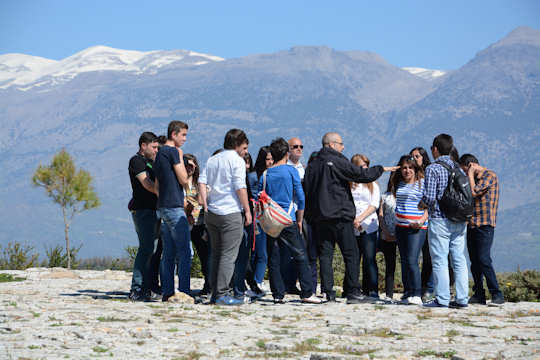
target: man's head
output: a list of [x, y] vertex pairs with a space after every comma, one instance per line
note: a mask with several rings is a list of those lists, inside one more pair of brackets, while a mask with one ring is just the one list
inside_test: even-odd
[[431, 147], [432, 154], [435, 159], [442, 155], [449, 155], [452, 150], [453, 144], [453, 139], [450, 135], [444, 134], [440, 134], [434, 138], [433, 143]]
[[270, 151], [274, 160], [274, 164], [282, 160], [288, 156], [289, 150], [289, 144], [282, 138], [276, 138], [271, 142], [270, 147]]
[[460, 157], [458, 162], [463, 171], [467, 172], [471, 164], [479, 164], [478, 160], [474, 155], [470, 154], [465, 154]]
[[149, 159], [154, 160], [158, 150], [158, 146], [157, 137], [154, 133], [150, 132], [143, 132], [139, 139], [139, 153], [145, 157]]
[[249, 141], [244, 131], [237, 129], [231, 129], [226, 133], [224, 141], [224, 150], [235, 150], [240, 157], [244, 157], [248, 150]]
[[322, 146], [325, 147], [329, 147], [341, 153], [344, 149], [344, 145], [341, 137], [338, 133], [334, 132], [329, 132], [324, 135], [322, 139]]
[[188, 128], [187, 124], [181, 121], [174, 120], [169, 123], [168, 128], [167, 136], [169, 140], [173, 141], [176, 147], [181, 147], [185, 143], [187, 135]]
[[303, 145], [300, 139], [296, 137], [292, 137], [294, 138], [289, 139], [288, 143], [289, 147], [289, 158], [292, 162], [296, 164], [299, 161], [303, 154]]

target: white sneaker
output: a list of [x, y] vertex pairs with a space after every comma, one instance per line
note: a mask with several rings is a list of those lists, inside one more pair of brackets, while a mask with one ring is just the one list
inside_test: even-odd
[[322, 302], [322, 300], [314, 295], [309, 296], [311, 297], [306, 298], [302, 298], [301, 300], [303, 303], [316, 304], [321, 304]]
[[257, 283], [257, 285], [261, 291], [264, 291], [262, 292], [266, 293], [268, 292], [268, 288], [265, 286], [264, 282], [260, 282], [262, 283]]
[[420, 297], [418, 296], [415, 296], [407, 298], [408, 304], [421, 305], [423, 305], [423, 303]]

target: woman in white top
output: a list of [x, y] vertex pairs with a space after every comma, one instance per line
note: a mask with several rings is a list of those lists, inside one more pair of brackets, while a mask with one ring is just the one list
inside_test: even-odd
[[[360, 257], [362, 264], [362, 289], [364, 294], [371, 298], [378, 299], [378, 270], [376, 260], [377, 238], [379, 225], [377, 213], [380, 200], [380, 192], [378, 184], [375, 181], [370, 183], [364, 184], [351, 183], [351, 191], [356, 209], [356, 216], [354, 222], [355, 233], [359, 247]], [[370, 161], [365, 155], [357, 154], [351, 158], [351, 162], [356, 165], [368, 169]]]

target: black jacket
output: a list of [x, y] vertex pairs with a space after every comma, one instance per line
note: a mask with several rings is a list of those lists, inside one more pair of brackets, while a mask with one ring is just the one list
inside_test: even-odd
[[363, 183], [368, 183], [374, 181], [381, 176], [384, 171], [383, 166], [376, 166], [365, 169], [354, 165], [342, 154], [328, 147], [324, 147], [320, 151], [316, 158], [309, 164], [305, 172], [304, 183], [306, 199], [305, 216], [308, 222], [312, 223], [320, 221], [333, 220], [353, 221], [355, 217], [356, 212], [354, 203], [350, 188], [350, 182]]

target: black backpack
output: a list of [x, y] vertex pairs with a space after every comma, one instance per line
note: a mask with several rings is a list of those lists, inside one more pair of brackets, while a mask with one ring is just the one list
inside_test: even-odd
[[440, 209], [448, 219], [454, 222], [467, 222], [472, 218], [474, 201], [468, 177], [460, 170], [459, 165], [455, 163], [453, 168], [441, 161], [437, 161], [436, 163], [441, 165], [449, 172], [448, 183], [440, 200], [438, 201]]

